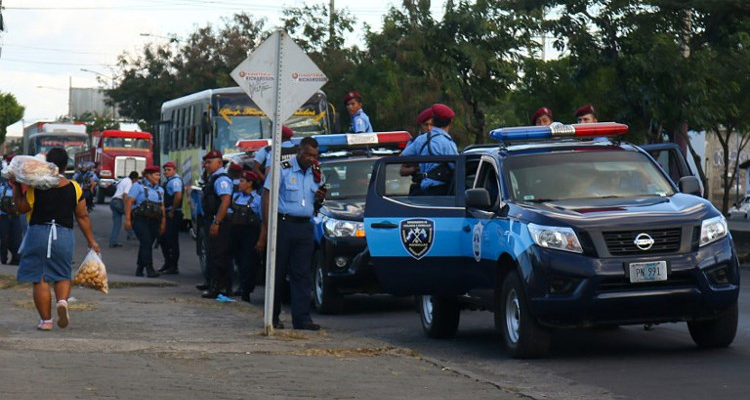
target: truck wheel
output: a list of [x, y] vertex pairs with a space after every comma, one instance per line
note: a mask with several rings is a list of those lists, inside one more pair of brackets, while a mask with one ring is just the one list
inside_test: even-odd
[[500, 290], [496, 290], [495, 325], [502, 332], [505, 347], [512, 358], [524, 358], [543, 357], [548, 353], [551, 342], [551, 336], [550, 332], [538, 324], [530, 312], [523, 286], [519, 277], [516, 273], [510, 273], [503, 282]]
[[736, 302], [720, 315], [714, 319], [701, 321], [691, 321], [687, 322], [688, 328], [691, 336], [694, 341], [699, 347], [710, 348], [728, 347], [732, 343], [737, 331], [738, 319], [738, 306]]
[[314, 305], [317, 311], [322, 314], [338, 314], [342, 312], [343, 306], [343, 296], [339, 294], [334, 286], [326, 275], [325, 269], [319, 253], [316, 253], [314, 259], [315, 263], [314, 272], [314, 290], [313, 297]]
[[105, 195], [103, 190], [101, 189], [97, 189], [97, 191], [96, 200], [97, 204], [104, 204], [105, 200]]
[[441, 339], [454, 337], [458, 328], [460, 316], [460, 309], [458, 301], [455, 297], [445, 296], [440, 296], [422, 295], [417, 298], [418, 309], [423, 330], [428, 337]]

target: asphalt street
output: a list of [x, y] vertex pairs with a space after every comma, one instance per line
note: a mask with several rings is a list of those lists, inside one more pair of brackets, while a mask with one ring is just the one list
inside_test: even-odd
[[[126, 242], [125, 248], [105, 249], [104, 256], [112, 280], [122, 282], [105, 295], [86, 289], [74, 289], [81, 311], [73, 310], [71, 328], [49, 332], [35, 332], [36, 316], [30, 303], [29, 288], [21, 285], [3, 290], [0, 280], [0, 299], [6, 311], [0, 323], [0, 398], [18, 399], [37, 398], [35, 381], [64, 387], [63, 395], [51, 398], [371, 398], [646, 399], [744, 399], [750, 388], [750, 334], [747, 290], [743, 288], [740, 300], [740, 326], [734, 344], [726, 350], [700, 350], [695, 347], [684, 324], [661, 324], [648, 331], [638, 325], [606, 330], [557, 331], [550, 357], [539, 360], [513, 360], [503, 351], [489, 312], [463, 311], [457, 338], [436, 341], [423, 335], [412, 299], [385, 295], [348, 297], [343, 315], [330, 316], [314, 315], [315, 321], [323, 325], [323, 333], [311, 333], [286, 330], [271, 338], [262, 336], [262, 287], [252, 295], [253, 304], [239, 303], [225, 304], [200, 298], [194, 287], [201, 279], [192, 241], [185, 232], [181, 238], [181, 274], [156, 279], [134, 278], [136, 242]], [[99, 205], [92, 214], [97, 240], [105, 246], [110, 224], [108, 207]], [[77, 256], [84, 256], [83, 240], [77, 242]], [[161, 255], [157, 249], [155, 265], [161, 265]], [[0, 275], [9, 273], [5, 266]]]

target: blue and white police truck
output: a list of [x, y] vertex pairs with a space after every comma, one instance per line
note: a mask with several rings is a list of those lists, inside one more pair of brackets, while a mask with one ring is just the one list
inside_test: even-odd
[[[731, 344], [737, 330], [739, 281], [738, 258], [723, 215], [706, 200], [697, 196], [701, 189], [697, 178], [685, 175], [675, 184], [663, 169], [644, 149], [622, 141], [616, 136], [627, 132], [627, 125], [611, 123], [499, 128], [489, 135], [501, 143], [468, 148], [458, 156], [388, 157], [376, 162], [366, 201], [364, 224], [369, 254], [380, 284], [391, 294], [416, 295], [423, 329], [430, 337], [452, 337], [457, 331], [461, 309], [484, 309], [494, 312], [494, 322], [511, 357], [541, 357], [549, 351], [552, 331], [562, 328], [664, 323], [686, 321], [694, 342], [701, 347], [723, 347]], [[402, 163], [444, 162], [455, 171], [444, 196], [413, 196], [398, 183]]]

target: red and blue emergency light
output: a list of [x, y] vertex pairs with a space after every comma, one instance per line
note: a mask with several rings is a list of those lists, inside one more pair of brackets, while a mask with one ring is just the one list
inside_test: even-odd
[[[365, 146], [394, 145], [403, 150], [412, 136], [406, 131], [394, 131], [392, 132], [364, 133], [354, 134], [334, 134], [312, 135], [317, 140], [322, 152], [331, 147], [352, 148]], [[258, 139], [256, 140], [241, 140], [236, 143], [236, 147], [243, 151], [252, 152], [272, 144], [272, 139]], [[293, 137], [291, 140], [296, 147], [301, 142], [302, 137]]]
[[621, 135], [628, 132], [628, 125], [612, 122], [589, 123], [564, 125], [558, 121], [548, 126], [531, 126], [500, 128], [490, 131], [490, 137], [500, 141], [510, 141], [541, 140], [559, 138], [583, 138], [600, 137]]

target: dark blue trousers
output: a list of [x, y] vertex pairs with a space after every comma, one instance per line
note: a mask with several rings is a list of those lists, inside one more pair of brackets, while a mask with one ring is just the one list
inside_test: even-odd
[[164, 234], [159, 238], [160, 245], [165, 261], [165, 265], [167, 268], [178, 269], [179, 251], [179, 231], [183, 218], [182, 211], [176, 210], [173, 217], [166, 216], [166, 226]]
[[11, 261], [16, 261], [19, 259], [18, 252], [21, 240], [21, 223], [19, 215], [14, 215], [4, 214], [0, 216], [0, 260], [4, 265], [8, 261], [7, 256], [9, 251], [11, 255]]
[[232, 253], [231, 244], [234, 239], [231, 234], [231, 225], [226, 218], [219, 226], [219, 231], [217, 237], [211, 237], [209, 233], [211, 223], [210, 219], [206, 224], [207, 250], [207, 275], [209, 280], [210, 290], [223, 293], [228, 296], [232, 296], [232, 283], [231, 279], [232, 265]]
[[255, 285], [260, 259], [255, 247], [260, 231], [260, 225], [232, 225], [231, 231], [233, 260], [237, 265], [240, 289], [243, 295], [248, 295], [253, 292]]
[[285, 281], [285, 275], [289, 274], [291, 294], [291, 304], [292, 322], [295, 327], [312, 321], [310, 314], [310, 306], [313, 281], [312, 268], [312, 261], [314, 250], [314, 241], [313, 224], [309, 222], [294, 222], [279, 220], [278, 225], [276, 255], [276, 265], [273, 321], [279, 321], [281, 288]]
[[153, 265], [152, 252], [154, 241], [158, 236], [159, 230], [160, 220], [156, 219], [151, 219], [140, 216], [134, 216], [132, 222], [132, 227], [139, 241], [139, 246], [137, 262], [139, 270], [144, 267]]

